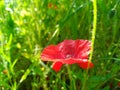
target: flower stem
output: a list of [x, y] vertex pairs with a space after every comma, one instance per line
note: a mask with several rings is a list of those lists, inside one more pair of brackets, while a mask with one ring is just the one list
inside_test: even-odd
[[[92, 32], [91, 43], [92, 41], [91, 46], [91, 50], [89, 60], [90, 63], [92, 60], [93, 53], [94, 47], [95, 37], [96, 33], [97, 21], [97, 1], [95, 0], [93, 0], [93, 27]], [[86, 82], [88, 78], [88, 75], [89, 67], [84, 74], [84, 79], [83, 83], [82, 88], [81, 90], [86, 90]]]

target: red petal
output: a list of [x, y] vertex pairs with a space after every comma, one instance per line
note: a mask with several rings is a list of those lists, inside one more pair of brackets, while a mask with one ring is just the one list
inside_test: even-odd
[[82, 62], [78, 63], [79, 66], [84, 69], [91, 68], [94, 66], [92, 62], [84, 61], [86, 62]]
[[74, 48], [75, 42], [75, 40], [64, 40], [64, 41], [58, 44], [57, 46], [59, 50], [64, 57], [65, 59], [67, 55], [73, 56], [75, 52]]
[[57, 72], [60, 71], [61, 68], [63, 64], [61, 63], [63, 62], [57, 62], [53, 63], [53, 67], [52, 65], [53, 70]]
[[74, 58], [87, 59], [88, 57], [89, 52], [90, 54], [90, 45], [91, 45], [90, 41], [86, 40], [76, 40], [75, 45], [75, 54]]
[[55, 45], [51, 45], [51, 46], [46, 47], [41, 54], [41, 59], [47, 61], [54, 61], [56, 59], [61, 59], [62, 57], [59, 52], [56, 46]]

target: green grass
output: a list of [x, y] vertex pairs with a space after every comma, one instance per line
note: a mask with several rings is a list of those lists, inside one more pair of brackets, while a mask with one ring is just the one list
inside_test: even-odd
[[[93, 34], [92, 32], [93, 28], [93, 8], [93, 3], [89, 0], [9, 0], [12, 2], [5, 2], [4, 0], [0, 0], [0, 90], [59, 90], [81, 90], [83, 86], [87, 90], [119, 90], [117, 85], [120, 80], [120, 21], [120, 0], [97, 0], [97, 26], [95, 38], [93, 55], [92, 60], [94, 64], [94, 68], [90, 69], [87, 74], [87, 78], [85, 80], [84, 75], [86, 74], [86, 70], [81, 69], [76, 65], [64, 65], [61, 71], [57, 73], [51, 69], [51, 62], [43, 62], [40, 58], [41, 51], [47, 46], [51, 44], [57, 44], [62, 41], [66, 39], [83, 39], [92, 40], [91, 38]], [[52, 7], [48, 7], [50, 3], [52, 3]], [[110, 89], [110, 86], [113, 86], [112, 89]]]

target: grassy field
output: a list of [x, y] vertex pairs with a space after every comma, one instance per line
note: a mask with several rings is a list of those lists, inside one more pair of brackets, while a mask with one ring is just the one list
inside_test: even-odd
[[[97, 0], [97, 21], [98, 22], [94, 23], [94, 18], [95, 14], [93, 4], [94, 0], [0, 0], [0, 90], [120, 90], [120, 0]], [[41, 60], [40, 55], [44, 48], [52, 44], [57, 44], [67, 39], [74, 39], [72, 40], [81, 39], [89, 40], [94, 44], [92, 59], [94, 66], [93, 68], [89, 69], [89, 71], [79, 68], [79, 66], [75, 64], [69, 65], [64, 65], [60, 71], [56, 73], [51, 67], [51, 62], [45, 62]], [[96, 34], [93, 33], [93, 31], [96, 27]], [[94, 27], [93, 23], [98, 25]], [[92, 38], [93, 35], [96, 38]]]

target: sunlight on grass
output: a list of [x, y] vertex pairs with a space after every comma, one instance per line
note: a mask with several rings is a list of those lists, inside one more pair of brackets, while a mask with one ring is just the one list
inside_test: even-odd
[[[120, 88], [120, 55], [120, 12], [120, 0], [111, 0], [107, 1], [103, 0], [96, 0], [97, 2], [93, 4], [94, 0], [35, 0], [0, 0], [0, 90], [50, 90], [93, 90], [119, 90]], [[61, 67], [60, 72], [55, 72], [52, 67], [50, 62], [44, 62], [40, 57], [44, 49], [48, 46], [53, 45], [57, 45], [65, 40], [70, 40], [75, 40], [88, 40], [92, 42], [91, 52], [89, 60], [94, 64], [94, 67], [88, 70], [86, 75], [86, 70], [79, 68], [80, 65], [74, 64], [68, 65], [67, 63]], [[65, 54], [68, 61], [71, 56]], [[70, 48], [69, 52], [73, 52], [74, 50]], [[84, 57], [85, 53], [86, 52], [82, 52], [82, 48], [81, 51]], [[82, 64], [83, 67], [86, 64]], [[69, 44], [68, 42], [64, 45]], [[88, 58], [85, 57], [81, 59]]]

